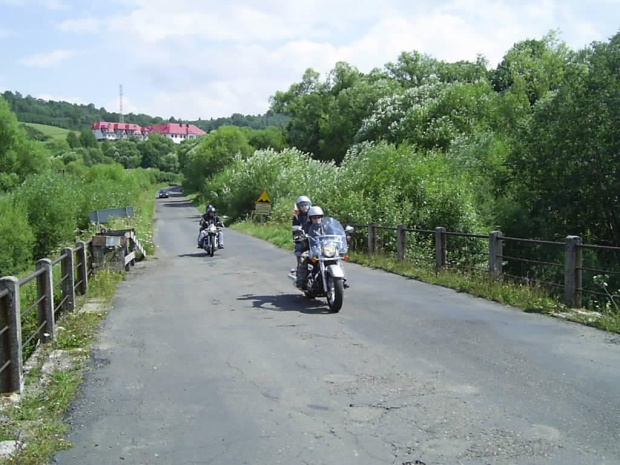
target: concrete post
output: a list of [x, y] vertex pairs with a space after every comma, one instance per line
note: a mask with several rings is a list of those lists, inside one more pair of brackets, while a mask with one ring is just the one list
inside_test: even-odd
[[51, 260], [47, 259], [41, 259], [36, 262], [36, 270], [43, 269], [46, 271], [37, 277], [38, 295], [39, 298], [45, 296], [45, 299], [40, 302], [38, 307], [39, 325], [41, 328], [39, 332], [39, 338], [43, 344], [50, 341], [54, 338], [55, 324], [53, 288], [53, 276]]
[[437, 270], [445, 268], [447, 260], [446, 258], [447, 254], [446, 233], [445, 235], [446, 229], [443, 227], [436, 227], [435, 230], [436, 261], [436, 266]]
[[503, 269], [503, 243], [502, 238], [504, 234], [500, 231], [492, 231], [489, 236], [489, 259], [488, 263], [489, 273], [491, 278], [498, 278], [502, 275]]
[[61, 263], [61, 273], [63, 277], [68, 276], [63, 282], [63, 299], [68, 296], [66, 303], [65, 301], [66, 308], [69, 312], [73, 312], [75, 308], [75, 285], [74, 262], [73, 252], [72, 248], [65, 248], [62, 252], [66, 257]]
[[17, 392], [21, 393], [23, 389], [23, 380], [22, 369], [23, 365], [22, 352], [22, 338], [19, 283], [18, 279], [12, 276], [0, 278], [0, 292], [6, 289], [10, 294], [6, 297], [0, 300], [0, 315], [3, 323], [3, 327], [8, 326], [7, 337], [2, 339], [7, 342], [1, 345], [3, 353], [3, 359], [11, 362], [0, 375], [3, 390], [6, 392]]
[[377, 223], [371, 223], [369, 224], [368, 225], [368, 252], [369, 254], [373, 254], [377, 252]]
[[580, 236], [567, 236], [566, 241], [565, 272], [565, 293], [564, 300], [566, 305], [572, 308], [581, 308], [582, 286], [582, 255], [580, 246], [583, 242]]
[[86, 243], [80, 240], [77, 244], [79, 249], [77, 253], [77, 259], [79, 264], [78, 279], [80, 283], [78, 290], [81, 296], [87, 294], [88, 290], [88, 264]]
[[397, 230], [397, 255], [398, 261], [404, 261], [406, 254], [406, 225], [398, 225]]

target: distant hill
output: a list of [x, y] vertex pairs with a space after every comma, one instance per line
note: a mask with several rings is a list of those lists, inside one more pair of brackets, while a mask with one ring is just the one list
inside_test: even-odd
[[[87, 105], [70, 103], [61, 101], [51, 101], [35, 98], [29, 95], [24, 97], [18, 92], [5, 91], [1, 94], [8, 103], [20, 122], [25, 123], [34, 123], [77, 131], [90, 128], [91, 124], [96, 121], [119, 122], [119, 113], [109, 112], [102, 107], [98, 109], [92, 104]], [[268, 112], [264, 115], [243, 115], [236, 113], [231, 116], [207, 120], [199, 119], [195, 121], [180, 120], [173, 118], [165, 119], [144, 114], [135, 114], [131, 113], [124, 116], [125, 121], [143, 126], [155, 125], [165, 122], [186, 122], [191, 123], [208, 132], [224, 125], [231, 125], [249, 127], [255, 129], [262, 129], [269, 126], [286, 126], [290, 118], [286, 116]]]
[[28, 132], [31, 139], [40, 140], [44, 140], [56, 138], [65, 139], [70, 131], [68, 129], [52, 126], [35, 123], [22, 123], [23, 126], [26, 126], [26, 131]]

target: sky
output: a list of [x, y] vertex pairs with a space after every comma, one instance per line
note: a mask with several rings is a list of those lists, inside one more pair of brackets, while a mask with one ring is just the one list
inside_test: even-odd
[[396, 60], [401, 52], [416, 50], [446, 61], [474, 60], [481, 53], [494, 68], [514, 43], [527, 39], [539, 39], [553, 29], [574, 50], [582, 49], [594, 41], [606, 41], [620, 30], [620, 0], [311, 0], [0, 0], [0, 91], [9, 90], [39, 98], [95, 105], [119, 112], [119, 84], [123, 86], [123, 113], [136, 112], [167, 118], [204, 119], [228, 116], [234, 113], [261, 114], [268, 110], [270, 96], [300, 80], [305, 69], [312, 68], [326, 75], [338, 61], [345, 61], [365, 72]]

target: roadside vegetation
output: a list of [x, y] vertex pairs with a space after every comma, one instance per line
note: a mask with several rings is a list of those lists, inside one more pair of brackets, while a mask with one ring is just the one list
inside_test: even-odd
[[[116, 207], [135, 206], [136, 218], [118, 219], [106, 227], [134, 228], [148, 255], [154, 251], [152, 232], [155, 192], [172, 180], [179, 180], [178, 174], [143, 168], [128, 169], [119, 163], [103, 163], [87, 162], [79, 157], [68, 160], [55, 156], [47, 144], [69, 144], [64, 138], [41, 143], [21, 126], [0, 97], [0, 276], [12, 275], [22, 278], [32, 273], [39, 258], [56, 258], [65, 246], [75, 247], [76, 240], [87, 240], [98, 230], [89, 221], [89, 211]], [[10, 441], [16, 448], [12, 456], [0, 459], [0, 463], [16, 463], [26, 465], [40, 465], [49, 461], [55, 452], [70, 446], [63, 438], [67, 430], [65, 415], [75, 396], [87, 367], [92, 343], [124, 273], [101, 271], [90, 280], [88, 295], [78, 297], [76, 312], [62, 315], [56, 326], [57, 334], [53, 341], [43, 346], [37, 344], [35, 340], [24, 348], [25, 366], [25, 389], [22, 395], [0, 397], [0, 441]], [[36, 280], [20, 288], [23, 307], [35, 300]], [[37, 328], [36, 311], [22, 317], [22, 334], [32, 334]], [[102, 150], [97, 146], [90, 153]], [[61, 271], [56, 266], [54, 273]]]

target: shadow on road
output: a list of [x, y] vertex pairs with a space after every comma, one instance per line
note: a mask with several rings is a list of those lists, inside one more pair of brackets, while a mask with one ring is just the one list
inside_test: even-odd
[[194, 207], [194, 205], [190, 202], [184, 199], [177, 201], [170, 201], [163, 203], [163, 206], [168, 207], [174, 208], [178, 208], [183, 207], [183, 208]]
[[196, 258], [197, 257], [202, 258], [207, 256], [207, 252], [203, 250], [202, 250], [199, 252], [185, 254], [181, 254], [177, 256], [180, 257], [192, 257]]
[[319, 300], [310, 300], [301, 295], [293, 294], [267, 295], [244, 294], [236, 299], [240, 301], [251, 301], [253, 308], [276, 311], [297, 311], [306, 314], [331, 314], [326, 303]]

